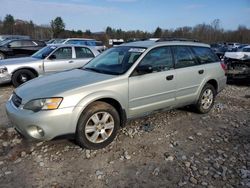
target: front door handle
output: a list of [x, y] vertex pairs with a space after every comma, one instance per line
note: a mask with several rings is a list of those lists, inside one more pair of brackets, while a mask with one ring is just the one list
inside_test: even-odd
[[170, 75], [166, 77], [166, 80], [170, 81], [168, 80], [173, 80], [174, 76], [175, 75]]
[[198, 72], [199, 74], [203, 74], [204, 72], [204, 70], [199, 70]]
[[74, 63], [74, 61], [72, 60], [67, 63]]

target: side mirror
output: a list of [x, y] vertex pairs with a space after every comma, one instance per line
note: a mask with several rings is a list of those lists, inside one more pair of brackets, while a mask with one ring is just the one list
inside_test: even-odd
[[9, 44], [8, 43], [7, 48], [11, 48], [11, 45]]
[[52, 60], [56, 59], [56, 56], [52, 54], [53, 55], [49, 56], [49, 58], [47, 59]]
[[152, 73], [153, 71], [153, 67], [150, 65], [139, 65], [136, 69], [136, 71], [140, 74]]

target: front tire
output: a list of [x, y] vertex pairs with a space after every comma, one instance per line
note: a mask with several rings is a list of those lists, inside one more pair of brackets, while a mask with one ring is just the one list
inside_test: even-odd
[[14, 73], [12, 77], [12, 83], [14, 87], [17, 87], [22, 84], [36, 77], [36, 75], [32, 72], [31, 71], [26, 69], [21, 69], [23, 70], [19, 70]]
[[195, 106], [198, 112], [204, 114], [209, 112], [212, 108], [214, 104], [215, 94], [216, 96], [216, 91], [214, 87], [210, 84], [207, 83], [203, 88], [200, 95], [199, 99], [196, 105]]
[[105, 147], [111, 143], [115, 138], [117, 134], [117, 132], [120, 126], [120, 118], [118, 113], [114, 107], [107, 103], [99, 101], [95, 102], [94, 102], [85, 109], [79, 119], [76, 131], [76, 140], [79, 145], [83, 148], [92, 149], [100, 149]]

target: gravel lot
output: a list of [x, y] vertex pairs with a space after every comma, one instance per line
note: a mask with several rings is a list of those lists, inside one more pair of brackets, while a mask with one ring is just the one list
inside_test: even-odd
[[250, 187], [250, 87], [230, 85], [218, 95], [214, 108], [209, 114], [201, 115], [193, 112], [187, 108], [159, 113], [129, 122], [125, 128], [120, 131], [115, 141], [105, 149], [94, 151], [82, 149], [75, 145], [73, 141], [64, 139], [45, 142], [29, 142], [19, 136], [11, 126], [5, 114], [4, 105], [13, 89], [10, 85], [0, 86], [0, 187], [120, 187], [219, 187]]

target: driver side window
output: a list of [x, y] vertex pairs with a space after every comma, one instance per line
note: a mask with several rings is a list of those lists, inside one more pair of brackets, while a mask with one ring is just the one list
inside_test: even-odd
[[170, 47], [159, 47], [157, 48], [156, 48], [147, 53], [140, 63], [139, 66], [151, 66], [152, 68], [152, 72], [159, 72], [169, 70], [174, 68], [173, 60], [172, 56], [171, 49]]
[[53, 54], [53, 59], [59, 60], [64, 59], [71, 59], [72, 57], [72, 48], [70, 47], [64, 47], [60, 48], [53, 53], [52, 56]]

